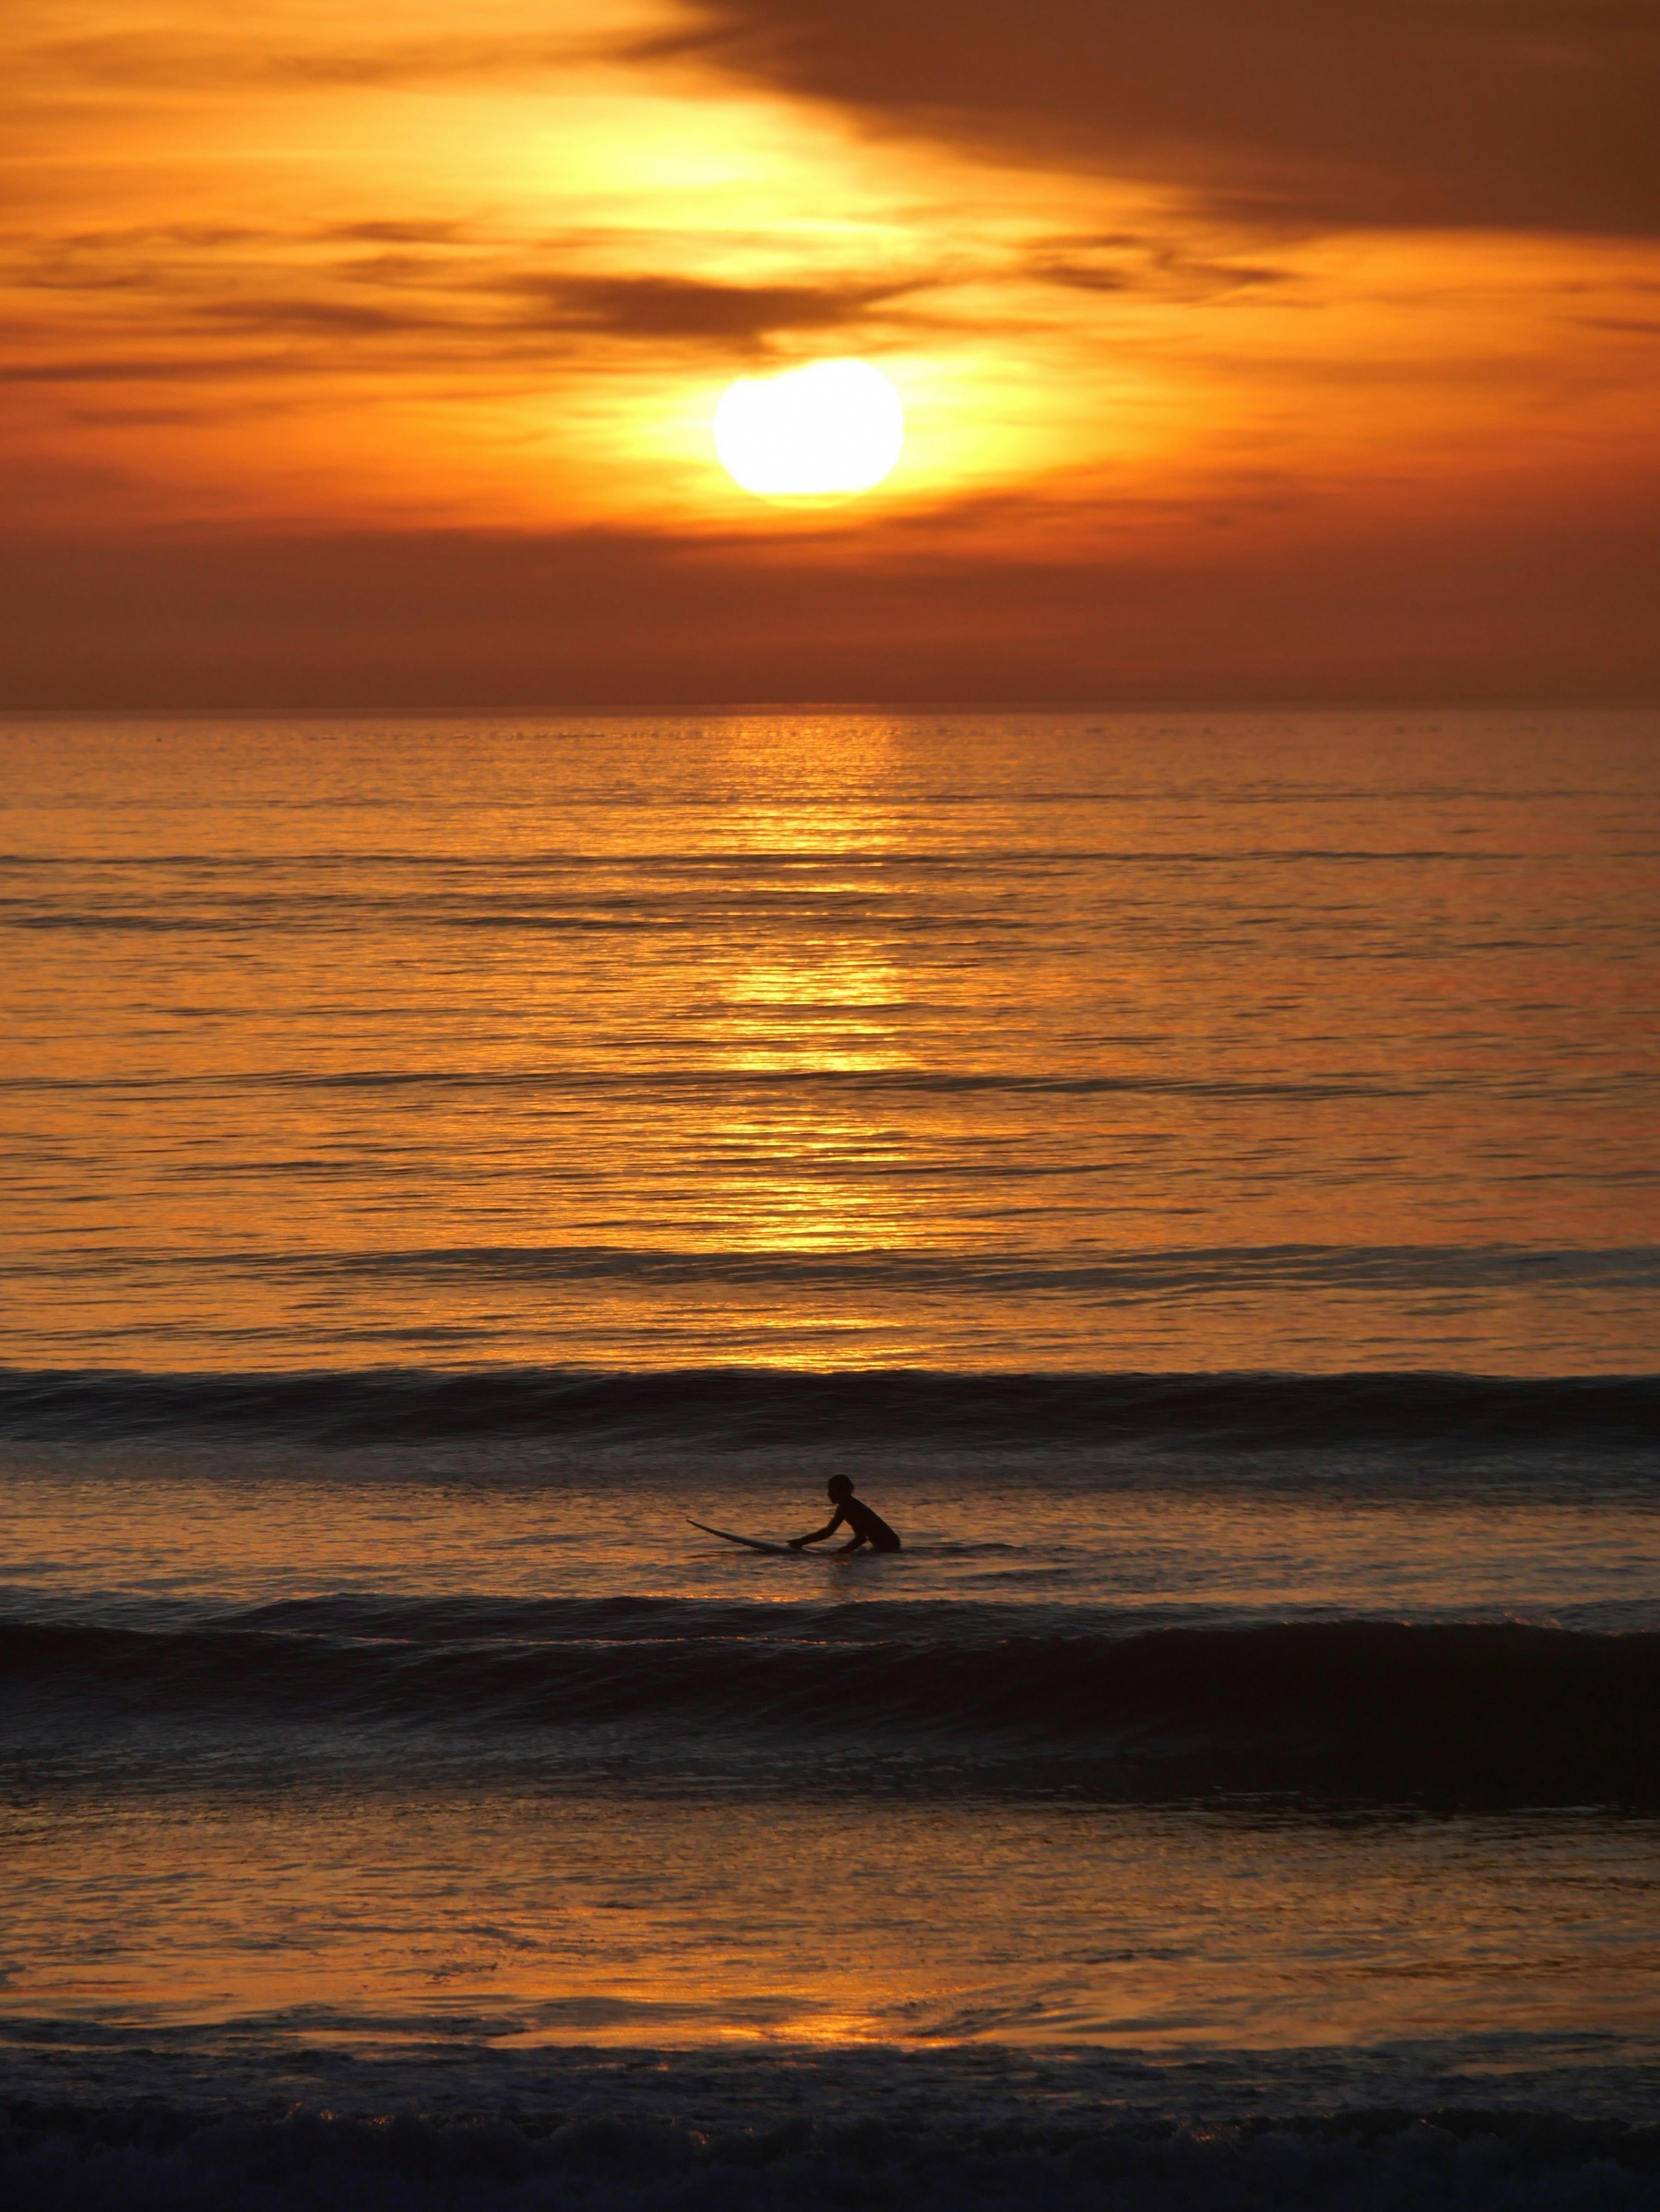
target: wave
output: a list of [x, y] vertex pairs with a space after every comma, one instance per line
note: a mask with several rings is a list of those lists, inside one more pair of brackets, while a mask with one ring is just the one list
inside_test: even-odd
[[459, 1730], [476, 1745], [622, 1731], [640, 1738], [660, 1763], [782, 1740], [803, 1748], [852, 1740], [869, 1759], [952, 1755], [958, 1785], [1017, 1786], [1026, 1768], [1110, 1793], [1294, 1790], [1366, 1801], [1660, 1805], [1660, 1633], [1602, 1634], [1523, 1625], [1350, 1620], [1227, 1627], [1008, 1629], [1002, 1608], [874, 1604], [844, 1610], [626, 1599], [592, 1601], [395, 1600], [362, 1595], [160, 1618], [42, 1613], [0, 1621], [0, 1669], [19, 1730], [59, 1729], [72, 1713], [90, 1721]]
[[[1191, 1247], [1103, 1257], [1067, 1253], [860, 1248], [814, 1252], [593, 1244], [514, 1244], [293, 1251], [227, 1248], [207, 1254], [168, 1254], [169, 1270], [186, 1274], [324, 1282], [345, 1278], [385, 1283], [558, 1285], [588, 1282], [880, 1292], [889, 1295], [1049, 1292], [1115, 1294], [1120, 1301], [1173, 1299], [1232, 1291], [1303, 1293], [1363, 1288], [1466, 1290], [1539, 1286], [1660, 1287], [1660, 1247], [1586, 1248], [1286, 1245]], [[79, 1251], [59, 1247], [49, 1266], [14, 1268], [15, 1276], [37, 1273], [60, 1282], [85, 1273], [106, 1279], [125, 1270], [154, 1272], [155, 1252], [97, 1244]]]
[[827, 1371], [752, 1368], [609, 1371], [540, 1366], [446, 1367], [390, 1366], [345, 1371], [173, 1373], [116, 1369], [0, 1369], [0, 1439], [105, 1442], [200, 1433], [327, 1448], [457, 1439], [742, 1446], [869, 1444], [937, 1449], [1191, 1445], [1209, 1449], [1335, 1449], [1425, 1443], [1444, 1450], [1524, 1447], [1579, 1451], [1650, 1447], [1660, 1427], [1660, 1377], [1500, 1378], [1441, 1373], [1261, 1374], [963, 1373], [895, 1368]]
[[421, 1092], [510, 1096], [528, 1093], [575, 1099], [654, 1102], [679, 1094], [729, 1098], [778, 1094], [958, 1098], [981, 1094], [1069, 1098], [1131, 1096], [1192, 1098], [1213, 1103], [1412, 1098], [1444, 1095], [1587, 1100], [1631, 1094], [1636, 1080], [1622, 1075], [1455, 1073], [1405, 1077], [1201, 1077], [1144, 1072], [1111, 1075], [1023, 1071], [994, 1068], [839, 1067], [808, 1063], [790, 1067], [714, 1072], [706, 1068], [575, 1068], [563, 1064], [507, 1070], [470, 1067], [219, 1070], [208, 1074], [133, 1073], [82, 1075], [29, 1072], [0, 1077], [0, 1092], [45, 1095], [88, 1092], [112, 1097], [140, 1097], [149, 1094], [212, 1097], [291, 1093]]

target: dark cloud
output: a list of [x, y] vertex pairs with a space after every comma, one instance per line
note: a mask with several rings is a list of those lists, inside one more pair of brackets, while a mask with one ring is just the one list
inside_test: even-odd
[[447, 360], [481, 357], [502, 364], [565, 350], [590, 349], [595, 341], [694, 345], [758, 352], [791, 333], [864, 328], [922, 287], [920, 283], [863, 281], [748, 286], [650, 274], [589, 275], [502, 262], [487, 251], [418, 263], [349, 264], [319, 273], [313, 291], [247, 292], [210, 268], [122, 264], [65, 253], [41, 257], [28, 280], [39, 290], [139, 294], [150, 338], [165, 331], [176, 347], [193, 335], [222, 341], [234, 331], [272, 343], [292, 340], [294, 351], [239, 357], [124, 349], [101, 358], [66, 355], [0, 364], [0, 383], [36, 384], [211, 379], [335, 371], [340, 353], [321, 341], [421, 341]]
[[852, 106], [878, 126], [930, 134], [1034, 163], [1085, 166], [1192, 190], [1215, 214], [1276, 224], [1523, 228], [1649, 236], [1660, 230], [1660, 163], [1654, 146], [1660, 102], [1660, 0], [699, 0], [704, 28], [679, 43], [780, 87]]
[[282, 334], [363, 337], [429, 331], [452, 327], [456, 319], [437, 310], [380, 305], [368, 301], [320, 297], [274, 296], [231, 299], [206, 303], [199, 311], [202, 318], [222, 326], [232, 325], [269, 335]]
[[1104, 293], [1149, 293], [1192, 301], [1214, 299], [1242, 290], [1291, 281], [1291, 272], [1271, 266], [1194, 256], [1159, 242], [1121, 234], [1097, 238], [1068, 238], [1034, 242], [1028, 249], [1025, 274], [1071, 290]]
[[0, 364], [0, 384], [103, 384], [189, 382], [212, 384], [230, 379], [280, 376], [290, 373], [295, 365], [290, 355], [112, 355], [107, 356], [66, 357]]
[[919, 287], [901, 284], [783, 285], [743, 286], [649, 275], [642, 276], [552, 276], [528, 287], [544, 301], [547, 322], [557, 328], [575, 326], [618, 337], [706, 339], [722, 343], [750, 342], [796, 330], [825, 330], [883, 310]]
[[391, 219], [372, 219], [327, 226], [319, 235], [325, 238], [360, 243], [392, 245], [449, 245], [468, 242], [473, 233], [461, 222]]
[[[496, 267], [484, 274], [454, 264], [446, 268], [392, 273], [427, 280], [425, 297], [385, 301], [328, 297], [232, 298], [207, 308], [209, 319], [263, 331], [372, 336], [443, 332], [500, 352], [500, 341], [539, 334], [628, 341], [676, 341], [748, 347], [797, 331], [821, 332], [862, 320], [891, 306], [917, 286], [870, 283], [740, 285], [651, 274], [590, 275]], [[388, 273], [378, 266], [364, 274], [381, 283]]]

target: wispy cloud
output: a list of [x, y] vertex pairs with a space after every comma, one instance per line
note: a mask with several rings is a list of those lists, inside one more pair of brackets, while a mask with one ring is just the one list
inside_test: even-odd
[[538, 77], [611, 52], [616, 40], [599, 31], [484, 36], [459, 34], [423, 38], [365, 38], [362, 28], [344, 18], [332, 36], [288, 43], [280, 29], [258, 42], [199, 29], [157, 25], [139, 30], [111, 30], [76, 38], [42, 40], [23, 50], [22, 67], [63, 80], [101, 86], [221, 94], [230, 88], [374, 87]]
[[[22, 357], [0, 365], [0, 379], [13, 383], [243, 376], [280, 365], [292, 373], [338, 372], [338, 349], [312, 342], [350, 339], [356, 348], [419, 343], [432, 359], [509, 362], [611, 345], [659, 352], [667, 346], [755, 355], [799, 334], [869, 333], [873, 321], [906, 310], [914, 321], [932, 279], [848, 274], [814, 282], [739, 283], [644, 269], [598, 270], [568, 266], [616, 251], [609, 235], [531, 240], [456, 225], [389, 220], [294, 232], [148, 228], [37, 241], [9, 272], [13, 298], [49, 300], [50, 318], [13, 326]], [[29, 357], [28, 337], [45, 341], [77, 305], [97, 322], [98, 349]], [[261, 344], [258, 354], [180, 350], [181, 341], [219, 339], [233, 331]], [[627, 242], [635, 254], [651, 242], [636, 235]], [[365, 256], [365, 243], [391, 249]]]
[[1212, 301], [1248, 290], [1293, 281], [1295, 271], [1260, 262], [1207, 257], [1185, 251], [1166, 240], [1114, 233], [1032, 240], [1024, 255], [1026, 272], [1033, 278], [1084, 292], [1131, 293], [1196, 302]]
[[622, 337], [709, 339], [725, 346], [735, 340], [750, 343], [788, 332], [834, 330], [886, 309], [922, 286], [851, 280], [839, 285], [739, 285], [654, 275], [611, 277], [556, 276], [524, 287], [531, 296], [540, 293], [548, 321], [555, 328], [581, 327]]

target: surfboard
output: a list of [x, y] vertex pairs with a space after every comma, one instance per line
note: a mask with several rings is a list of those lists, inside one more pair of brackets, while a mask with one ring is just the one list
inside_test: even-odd
[[791, 1547], [744, 1536], [699, 1522], [688, 1517], [690, 1524], [712, 1535], [760, 1553], [783, 1556], [800, 1556]]

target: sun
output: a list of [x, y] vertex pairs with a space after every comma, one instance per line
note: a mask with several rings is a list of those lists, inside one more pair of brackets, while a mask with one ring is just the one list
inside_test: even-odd
[[725, 393], [714, 418], [714, 439], [719, 460], [740, 486], [761, 496], [818, 496], [862, 492], [880, 483], [893, 469], [904, 444], [904, 412], [896, 389], [880, 370], [860, 360], [824, 361], [764, 379], [741, 377]]

